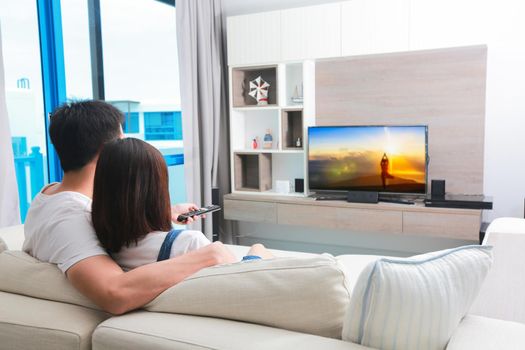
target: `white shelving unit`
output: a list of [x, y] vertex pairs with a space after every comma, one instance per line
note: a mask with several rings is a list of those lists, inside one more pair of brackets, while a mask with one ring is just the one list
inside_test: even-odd
[[[294, 180], [297, 178], [306, 179], [306, 128], [314, 124], [315, 106], [315, 65], [313, 61], [301, 61], [263, 65], [230, 66], [229, 72], [230, 76], [230, 135], [232, 192], [262, 195], [305, 196], [304, 192], [299, 193], [293, 192]], [[271, 84], [268, 105], [259, 107], [247, 95], [248, 81], [258, 76], [259, 72], [263, 79]], [[276, 193], [276, 184], [278, 180], [289, 181], [292, 189], [291, 193]], [[263, 138], [269, 128], [273, 138], [272, 149], [263, 149]], [[258, 140], [258, 149], [252, 149], [252, 142], [254, 138]], [[297, 94], [303, 97], [303, 101], [292, 101]], [[271, 169], [266, 168], [270, 159]], [[300, 147], [295, 143], [300, 138]], [[243, 178], [250, 175], [250, 179]]]

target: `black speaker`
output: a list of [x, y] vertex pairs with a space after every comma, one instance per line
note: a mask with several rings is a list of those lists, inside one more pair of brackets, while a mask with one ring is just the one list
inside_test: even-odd
[[379, 197], [379, 196], [378, 192], [366, 191], [349, 191], [347, 194], [347, 201], [349, 202], [360, 203], [378, 203]]
[[431, 196], [434, 197], [444, 197], [445, 195], [445, 180], [432, 180], [431, 183]]
[[303, 179], [297, 178], [299, 179], [295, 179], [295, 192], [304, 192], [304, 179]]

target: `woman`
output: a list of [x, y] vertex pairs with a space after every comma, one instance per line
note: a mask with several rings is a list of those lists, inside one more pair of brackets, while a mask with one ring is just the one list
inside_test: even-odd
[[[92, 222], [100, 242], [118, 264], [126, 271], [139, 266], [177, 256], [200, 248], [211, 243], [201, 232], [192, 230], [176, 230], [172, 228], [167, 166], [162, 155], [157, 149], [140, 139], [124, 138], [108, 144], [102, 150], [97, 163], [95, 175], [92, 208]], [[249, 252], [250, 260], [259, 256], [272, 257], [262, 245], [255, 245]]]

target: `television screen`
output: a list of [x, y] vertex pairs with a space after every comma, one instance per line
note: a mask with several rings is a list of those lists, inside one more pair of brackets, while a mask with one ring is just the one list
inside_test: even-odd
[[427, 126], [328, 126], [326, 127], [308, 127], [308, 178], [310, 190], [356, 190], [398, 193], [409, 193], [424, 194], [426, 190], [427, 166]]

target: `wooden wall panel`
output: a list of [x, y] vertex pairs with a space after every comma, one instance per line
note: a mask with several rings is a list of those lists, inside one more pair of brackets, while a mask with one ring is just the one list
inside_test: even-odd
[[485, 46], [467, 47], [375, 55], [321, 61], [316, 64], [316, 125], [429, 125], [429, 186], [431, 179], [445, 179], [448, 193], [479, 194], [483, 193], [483, 178], [486, 66], [487, 50]]

